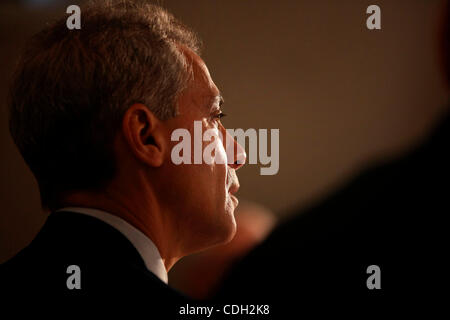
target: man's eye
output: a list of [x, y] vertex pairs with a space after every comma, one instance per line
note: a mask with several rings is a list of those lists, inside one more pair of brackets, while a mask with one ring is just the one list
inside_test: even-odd
[[222, 112], [219, 113], [214, 116], [214, 118], [221, 119], [221, 118], [226, 116], [227, 115]]

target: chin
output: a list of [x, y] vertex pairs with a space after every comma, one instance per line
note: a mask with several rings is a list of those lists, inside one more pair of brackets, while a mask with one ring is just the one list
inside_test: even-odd
[[227, 243], [231, 241], [234, 237], [236, 233], [237, 229], [237, 226], [236, 221], [234, 215], [234, 208], [231, 204], [230, 208], [229, 206], [223, 216], [225, 217], [224, 221], [217, 227], [216, 238], [217, 239], [215, 244], [213, 245], [218, 245]]
[[202, 216], [208, 218], [204, 218], [201, 227], [198, 225], [197, 231], [192, 234], [195, 243], [191, 248], [192, 253], [205, 250], [211, 247], [228, 243], [233, 239], [236, 233], [237, 229], [236, 221], [234, 215], [234, 206], [232, 202], [227, 201], [225, 208], [218, 209], [209, 211]]
[[220, 228], [216, 227], [213, 229], [217, 231], [210, 236], [204, 238], [198, 242], [196, 246], [192, 247], [188, 254], [200, 252], [211, 248], [216, 246], [225, 244], [231, 241], [234, 237], [236, 233], [236, 224], [235, 222], [225, 226], [221, 226]]
[[231, 241], [234, 237], [236, 233], [237, 227], [235, 219], [233, 213], [234, 209], [230, 214], [226, 213], [223, 215], [227, 218], [222, 220], [219, 224], [214, 224], [216, 225], [210, 227], [210, 231], [213, 231], [208, 238], [204, 243], [205, 245], [204, 249], [225, 244]]
[[229, 242], [233, 239], [236, 234], [237, 228], [236, 222], [233, 216], [233, 221], [224, 232], [223, 235], [222, 239], [219, 244], [225, 244]]

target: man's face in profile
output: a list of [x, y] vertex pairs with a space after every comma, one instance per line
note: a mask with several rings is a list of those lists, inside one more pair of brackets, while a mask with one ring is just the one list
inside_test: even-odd
[[[188, 233], [190, 238], [194, 236], [196, 244], [200, 247], [206, 243], [213, 245], [231, 240], [236, 230], [236, 223], [234, 217], [234, 211], [238, 203], [237, 199], [233, 194], [239, 189], [239, 183], [235, 172], [245, 161], [245, 150], [228, 134], [220, 121], [222, 114], [221, 108], [222, 98], [218, 89], [214, 83], [205, 64], [200, 57], [190, 50], [182, 50], [192, 65], [193, 75], [190, 85], [180, 96], [178, 102], [179, 114], [166, 122], [168, 133], [168, 140], [174, 130], [183, 128], [189, 131], [191, 136], [191, 164], [184, 164], [176, 165], [168, 158], [162, 169], [165, 175], [160, 180], [168, 184], [164, 186], [165, 192], [168, 196], [167, 203], [171, 203], [173, 207], [171, 209], [179, 215], [178, 233], [181, 240], [183, 234]], [[202, 133], [209, 129], [213, 132], [214, 139], [218, 139], [217, 147], [213, 153], [215, 160], [210, 164], [206, 163], [202, 157], [202, 164], [194, 164], [194, 143], [202, 144], [202, 153], [211, 142], [203, 140], [201, 136], [195, 135], [194, 122], [201, 123]], [[227, 154], [227, 145], [233, 149], [233, 154]], [[170, 141], [171, 149], [176, 145], [178, 141]]]
[[[245, 161], [245, 153], [220, 123], [222, 98], [204, 63], [198, 55], [200, 42], [196, 35], [163, 9], [150, 3], [120, 0], [104, 2], [98, 1], [87, 6], [83, 13], [82, 30], [67, 30], [66, 19], [61, 19], [35, 35], [21, 60], [17, 78], [13, 83], [10, 108], [12, 137], [39, 183], [43, 207], [55, 211], [62, 209], [94, 209], [120, 218], [142, 233], [156, 245], [167, 272], [179, 258], [191, 253], [232, 239], [236, 230], [234, 213], [238, 200], [232, 195], [240, 188], [235, 172]], [[189, 152], [183, 149], [183, 159], [181, 163], [173, 158], [174, 151], [181, 141], [173, 138], [175, 132], [184, 133], [182, 143], [189, 146]]]

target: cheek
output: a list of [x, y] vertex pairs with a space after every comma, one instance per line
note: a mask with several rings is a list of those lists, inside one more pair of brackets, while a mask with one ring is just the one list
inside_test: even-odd
[[204, 163], [203, 167], [208, 169], [208, 175], [207, 179], [209, 180], [208, 184], [209, 188], [209, 198], [214, 199], [215, 205], [220, 205], [222, 208], [227, 196], [227, 189], [226, 185], [227, 181], [227, 154], [221, 138], [217, 129], [209, 129], [205, 134], [203, 148]]
[[216, 150], [215, 161], [217, 165], [223, 165], [225, 168], [227, 165], [227, 154], [225, 149], [223, 145], [220, 141], [217, 144]]
[[211, 128], [206, 130], [203, 136], [203, 159], [207, 164], [214, 165], [223, 165], [225, 168], [227, 165], [227, 154], [226, 150], [224, 146], [223, 137], [220, 131], [216, 128]]
[[205, 150], [208, 148], [213, 152], [205, 152], [205, 162], [207, 159], [212, 171], [216, 181], [218, 181], [218, 186], [219, 190], [224, 189], [226, 193], [227, 172], [228, 174], [227, 165], [227, 153], [221, 138], [217, 133], [218, 130], [214, 130], [214, 139]]

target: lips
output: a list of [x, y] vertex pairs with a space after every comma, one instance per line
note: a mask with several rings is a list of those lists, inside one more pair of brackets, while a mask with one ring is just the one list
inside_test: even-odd
[[227, 187], [228, 193], [230, 197], [234, 203], [234, 207], [236, 207], [237, 206], [239, 202], [237, 198], [234, 194], [238, 191], [240, 186], [239, 183], [237, 176], [234, 169], [229, 169], [227, 172]]
[[230, 193], [230, 197], [234, 203], [234, 206], [237, 207], [239, 203], [239, 201], [236, 196], [235, 196], [231, 194]]
[[239, 183], [235, 170], [231, 169], [230, 168], [227, 172], [227, 189], [230, 194], [233, 195], [238, 191], [240, 186]]

